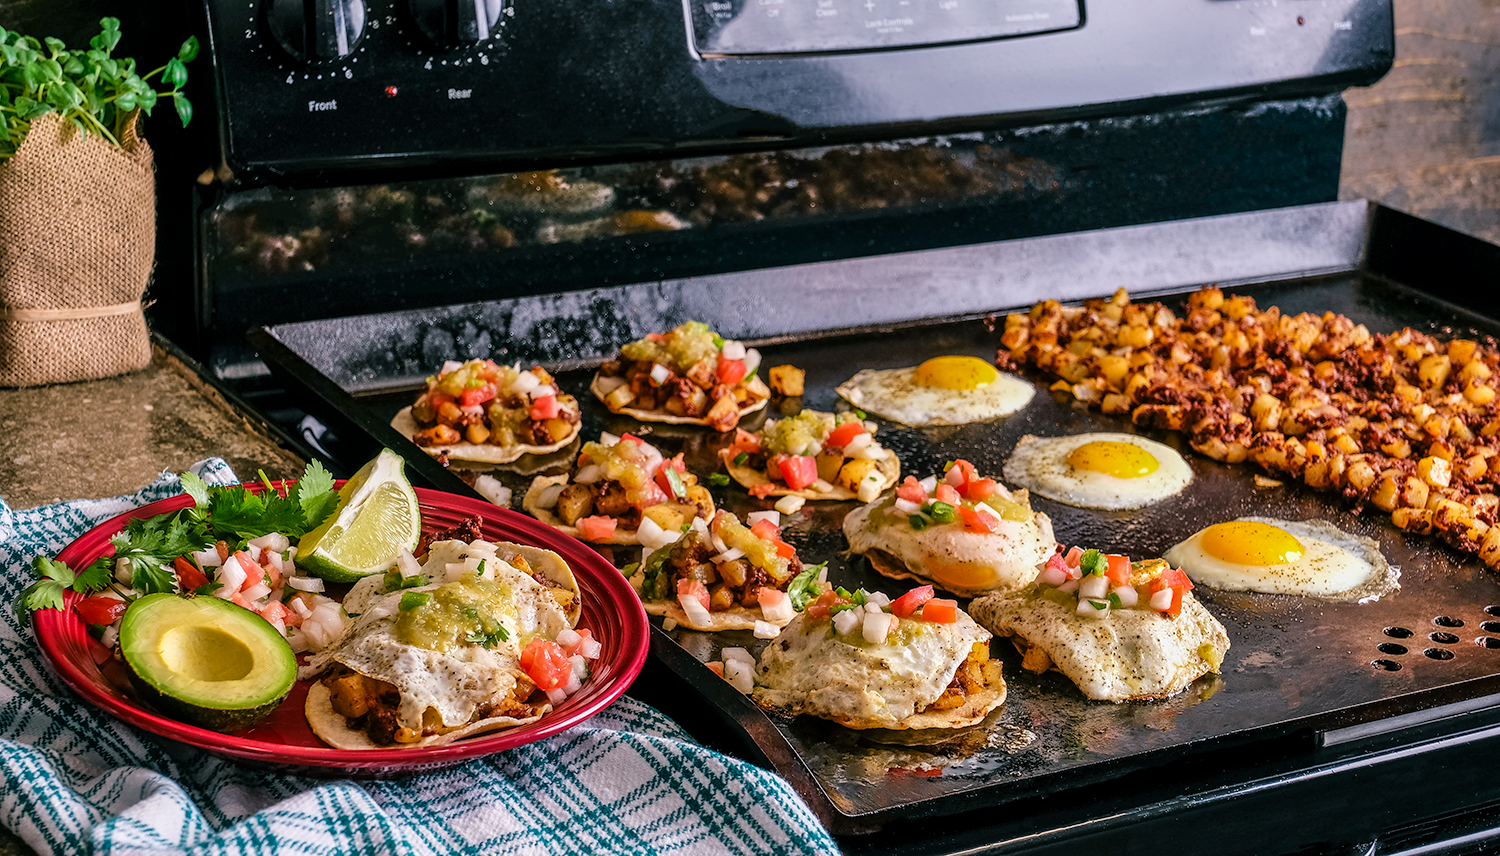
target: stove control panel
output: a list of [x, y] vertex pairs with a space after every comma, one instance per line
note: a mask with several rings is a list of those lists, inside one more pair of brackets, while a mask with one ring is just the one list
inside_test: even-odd
[[225, 161], [243, 185], [375, 181], [392, 174], [473, 174], [971, 131], [1124, 114], [1226, 98], [1261, 99], [1332, 92], [1377, 79], [1393, 58], [1393, 0], [829, 0], [203, 0]]
[[1078, 28], [1084, 22], [1079, 0], [688, 0], [696, 49], [706, 56], [741, 56], [832, 52], [955, 43]]

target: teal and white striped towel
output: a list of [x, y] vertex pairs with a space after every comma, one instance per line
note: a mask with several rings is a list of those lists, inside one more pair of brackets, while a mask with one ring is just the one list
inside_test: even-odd
[[[8, 605], [32, 578], [31, 559], [38, 554], [53, 555], [98, 523], [131, 508], [180, 493], [178, 478], [167, 473], [140, 492], [114, 499], [74, 501], [15, 512], [0, 499], [0, 597], [5, 605], [0, 623], [0, 822], [41, 854], [392, 854], [832, 854], [838, 848], [798, 796], [774, 773], [703, 748], [661, 713], [627, 696], [579, 727], [547, 739], [441, 772], [395, 781], [331, 781], [256, 771], [132, 728], [82, 701], [45, 669], [30, 630], [19, 625]], [[210, 459], [192, 468], [212, 484], [239, 481], [221, 459]]]

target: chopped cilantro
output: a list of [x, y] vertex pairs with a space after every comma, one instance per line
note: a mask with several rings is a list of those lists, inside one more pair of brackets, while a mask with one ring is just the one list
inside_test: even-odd
[[1108, 599], [1110, 606], [1117, 609], [1122, 608], [1122, 602], [1120, 596], [1114, 592], [1109, 592]]
[[668, 484], [673, 498], [680, 499], [684, 497], [686, 493], [686, 487], [682, 479], [681, 473], [674, 467], [669, 465], [662, 467], [661, 472], [665, 473]]
[[477, 644], [487, 648], [495, 648], [502, 642], [508, 641], [509, 635], [503, 626], [496, 620], [493, 630], [488, 632], [484, 631], [482, 624], [480, 629], [471, 633], [464, 639], [468, 642]]
[[787, 590], [787, 594], [795, 611], [801, 611], [806, 607], [807, 603], [821, 594], [821, 585], [818, 579], [820, 573], [826, 566], [826, 562], [815, 565], [809, 565], [790, 582]]

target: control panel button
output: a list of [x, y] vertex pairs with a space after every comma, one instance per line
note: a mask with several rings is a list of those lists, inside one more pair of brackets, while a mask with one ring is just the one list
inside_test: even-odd
[[294, 59], [306, 62], [340, 59], [352, 53], [365, 33], [366, 25], [366, 0], [268, 0], [266, 8], [266, 25], [273, 40]]
[[487, 41], [496, 33], [504, 5], [503, 0], [409, 0], [411, 14], [418, 28], [435, 44], [445, 47], [455, 47]]

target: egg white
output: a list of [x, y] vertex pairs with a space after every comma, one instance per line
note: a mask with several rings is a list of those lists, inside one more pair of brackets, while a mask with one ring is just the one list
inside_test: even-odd
[[959, 390], [919, 385], [914, 379], [917, 367], [885, 370], [863, 370], [837, 388], [837, 392], [856, 407], [889, 420], [912, 426], [954, 425], [987, 420], [1009, 415], [1023, 409], [1036, 393], [1034, 385], [1023, 379], [1001, 372], [992, 383], [976, 389]]
[[[1180, 493], [1192, 480], [1191, 468], [1177, 451], [1161, 443], [1131, 434], [1101, 432], [1046, 438], [1029, 435], [1023, 436], [1003, 468], [1004, 478], [1041, 496], [1073, 506], [1106, 510], [1122, 510], [1146, 507]], [[1079, 447], [1094, 441], [1126, 443], [1145, 450], [1157, 460], [1158, 468], [1153, 472], [1133, 478], [1118, 478], [1102, 472], [1073, 468], [1069, 462], [1069, 455]]]
[[1184, 571], [1194, 583], [1231, 591], [1249, 591], [1310, 596], [1339, 600], [1372, 600], [1399, 587], [1399, 573], [1381, 554], [1378, 543], [1373, 539], [1344, 532], [1326, 521], [1310, 520], [1299, 522], [1257, 517], [1245, 517], [1238, 520], [1263, 523], [1278, 527], [1293, 535], [1304, 547], [1304, 555], [1294, 562], [1263, 566], [1227, 562], [1207, 553], [1201, 544], [1208, 526], [1168, 550], [1163, 557]]

